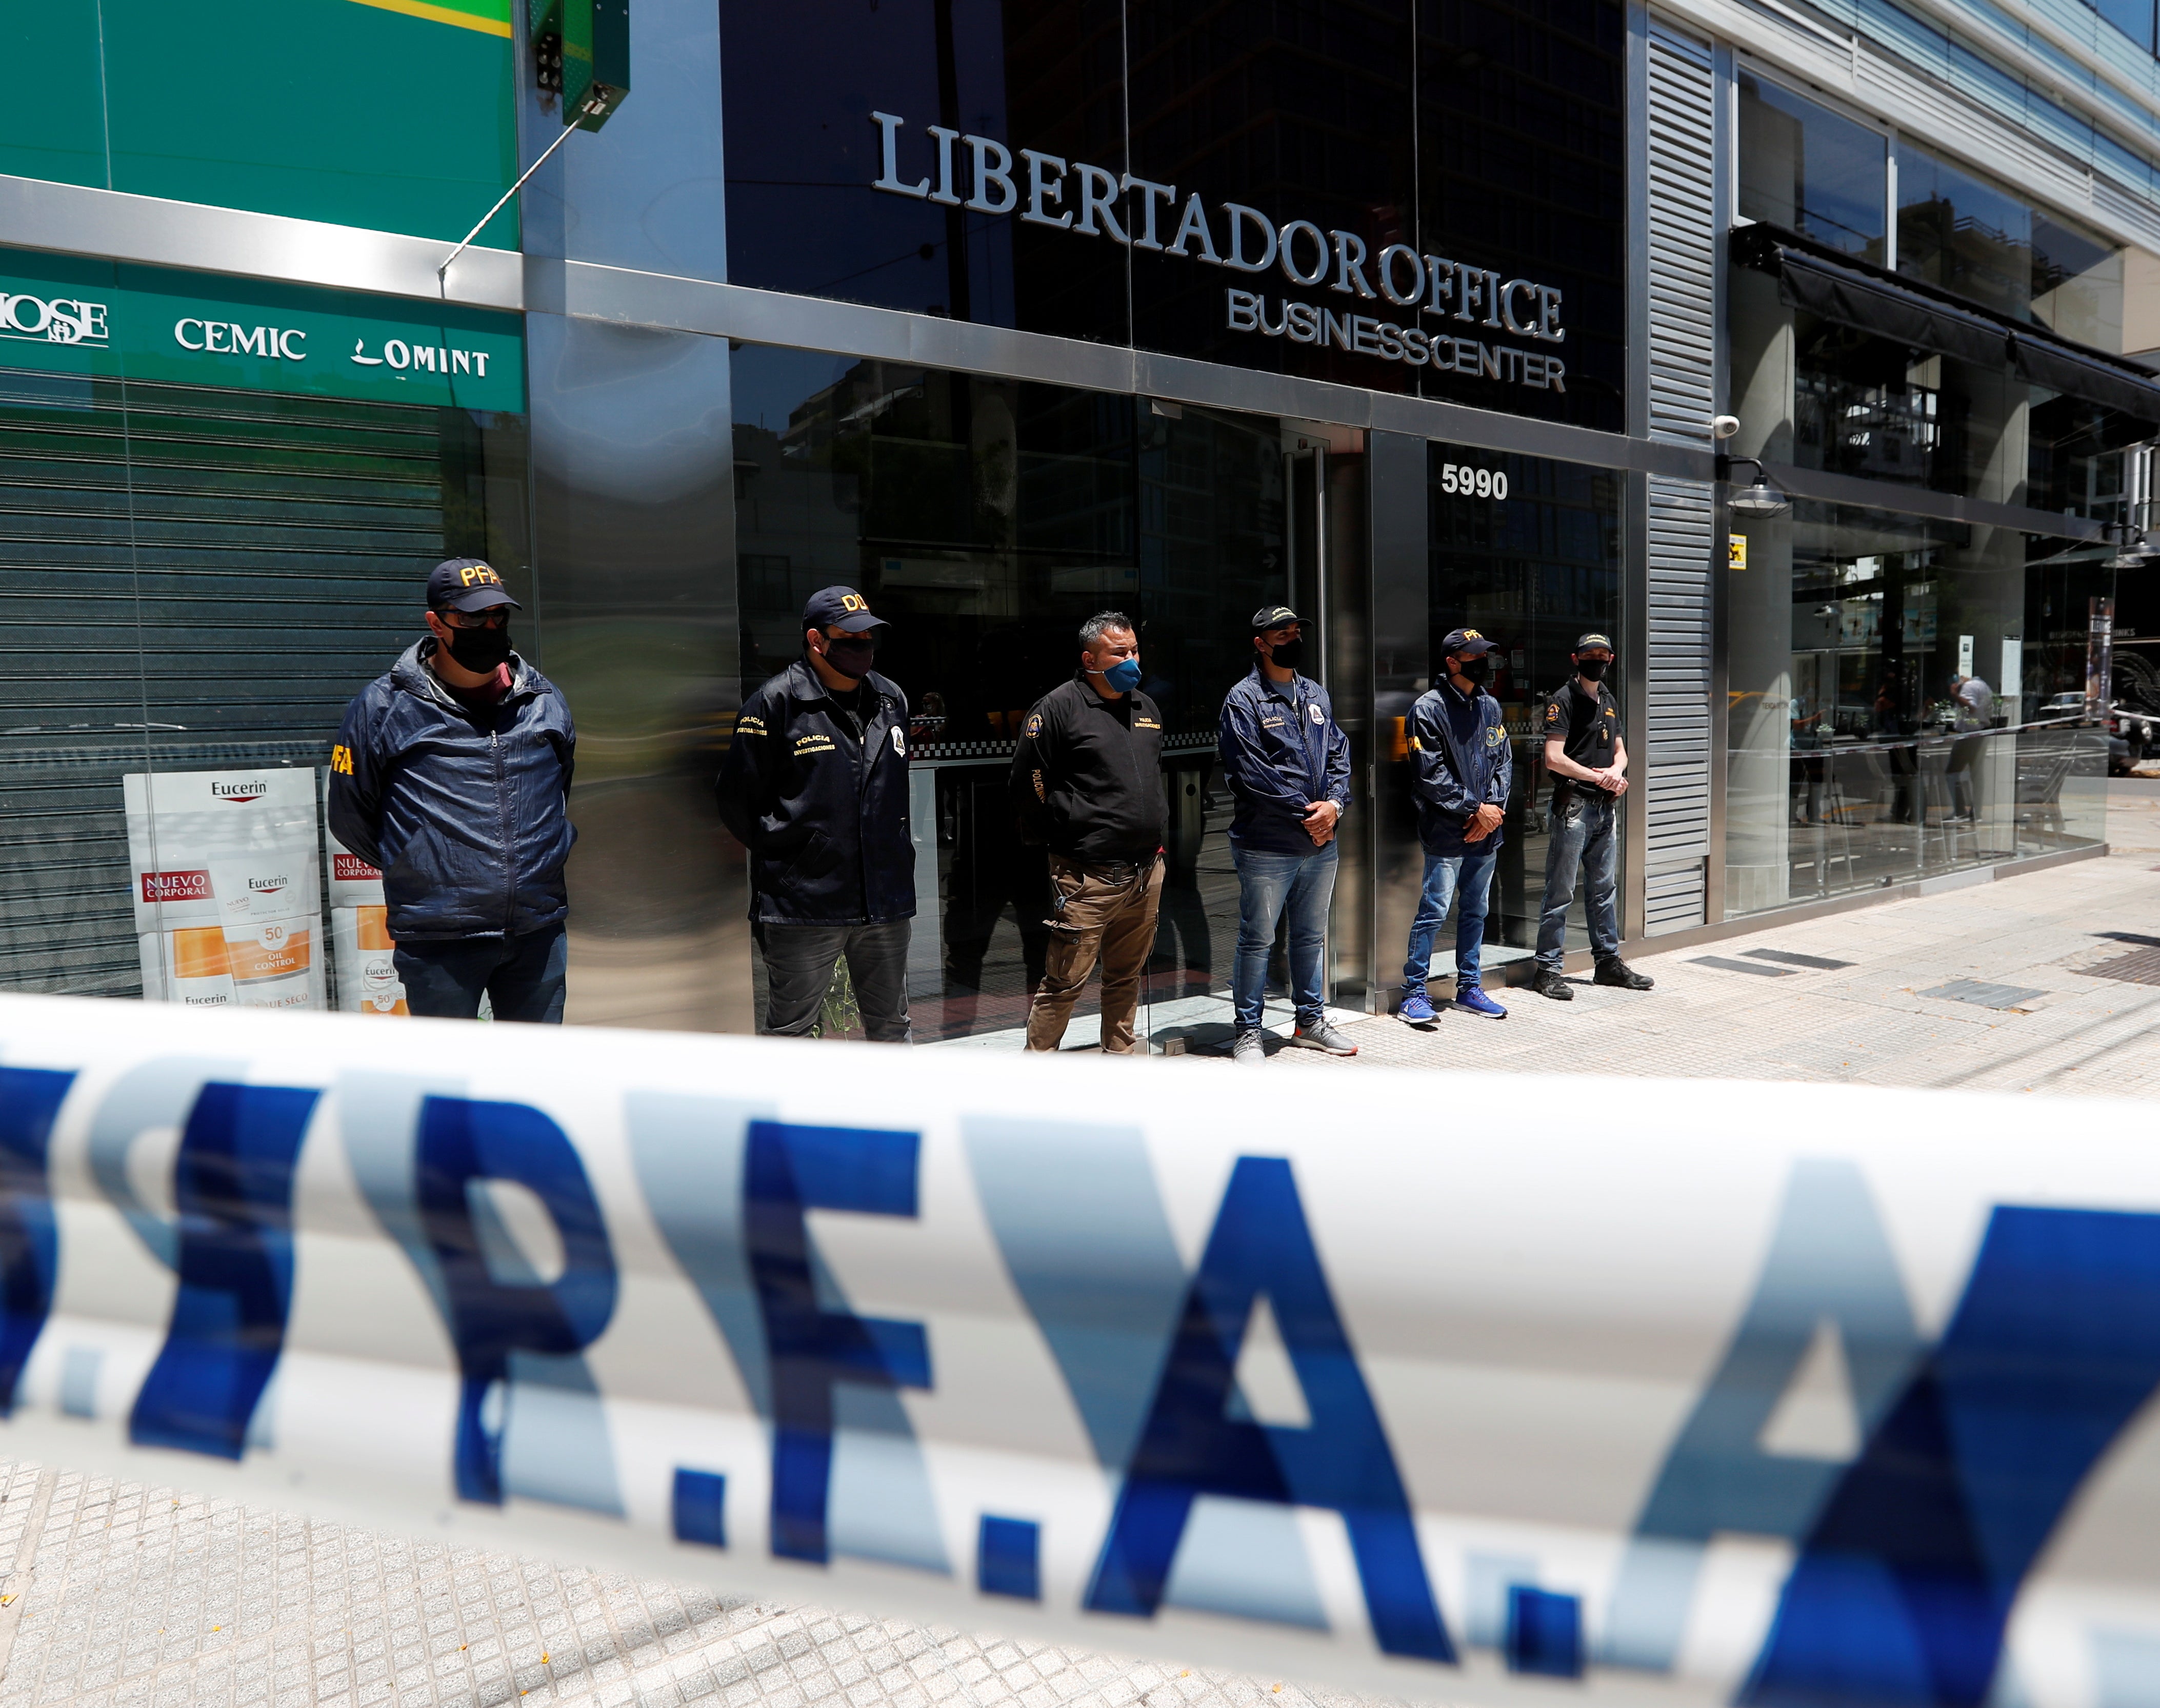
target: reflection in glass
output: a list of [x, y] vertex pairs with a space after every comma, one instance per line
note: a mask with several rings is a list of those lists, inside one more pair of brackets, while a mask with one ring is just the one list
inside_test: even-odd
[[1901, 138], [1898, 146], [1898, 270], [2013, 318], [2036, 321], [2081, 343], [2116, 354], [2123, 350], [2123, 273], [2121, 249], [2062, 215], [2032, 206], [2011, 190]]
[[2105, 737], [2050, 709], [2051, 698], [2085, 683], [2087, 596], [2112, 588], [2103, 547], [1879, 511], [1799, 501], [1788, 518], [1732, 523], [1747, 539], [1747, 568], [1726, 574], [1730, 699], [1725, 891], [1728, 914], [1747, 913], [1993, 861], [2090, 844], [2105, 828]]
[[[1626, 126], [1623, 103], [1626, 25], [1623, 8], [1605, 0], [1548, 7], [1528, 0], [1420, 0], [1418, 15], [1419, 229], [1424, 250], [1558, 287], [1565, 304], [1565, 393], [1423, 369], [1422, 395], [1623, 431]], [[1453, 320], [1427, 320], [1436, 330], [1465, 331]]]
[[1744, 218], [1769, 222], [1879, 264], [1885, 257], [1887, 143], [1883, 135], [1749, 72], [1737, 77], [1739, 145], [1738, 210]]
[[[1620, 617], [1622, 475], [1606, 470], [1436, 443], [1428, 450], [1430, 670], [1436, 665], [1443, 637], [1456, 626], [1477, 630], [1495, 644], [1491, 693], [1501, 702], [1514, 750], [1515, 773], [1487, 926], [1488, 967], [1528, 958], [1534, 949], [1542, 893], [1550, 787], [1543, 766], [1543, 738], [1534, 715], [1543, 698], [1568, 679], [1574, 643], [1586, 630], [1616, 631]], [[1381, 833], [1414, 848], [1416, 833], [1407, 786], [1382, 789], [1394, 815]], [[1394, 718], [1386, 751], [1396, 766], [1408, 766], [1405, 719]], [[1570, 947], [1587, 946], [1580, 894], [1570, 923]], [[1379, 944], [1379, 963], [1399, 963], [1403, 938]], [[1420, 693], [1432, 686], [1429, 675], [1415, 683]]]
[[1729, 274], [1728, 314], [1732, 396], [1742, 428], [1732, 444], [1736, 454], [1875, 480], [2108, 521], [2122, 515], [2124, 450], [2150, 435], [2151, 423], [2031, 384], [2002, 362], [1988, 366], [1918, 349], [1796, 309], [1781, 299], [1776, 279], [1737, 266]]
[[[1249, 614], [1260, 604], [1291, 598], [1308, 563], [1293, 543], [1300, 522], [1312, 523], [1314, 442], [1273, 420], [892, 363], [750, 345], [734, 352], [732, 384], [744, 691], [799, 655], [802, 605], [820, 586], [851, 584], [888, 620], [877, 667], [907, 692], [914, 716], [911, 772], [921, 903], [910, 964], [911, 1003], [920, 1040], [1015, 1031], [1042, 965], [1043, 859], [1016, 842], [1005, 792], [1013, 743], [1029, 707], [1076, 667], [1077, 625], [1097, 610], [1120, 608], [1139, 620], [1146, 688], [1166, 712], [1170, 870], [1146, 998], [1156, 1035], [1194, 1012], [1168, 1006], [1226, 992], [1235, 934], [1236, 881], [1226, 842], [1230, 800], [1213, 775], [1217, 719], [1223, 693], [1249, 668]], [[1355, 485], [1333, 496], [1356, 510]]]
[[711, 338], [537, 314], [528, 317], [537, 516], [544, 550], [537, 571], [541, 667], [565, 693], [580, 734], [571, 811], [579, 837], [569, 868], [570, 954], [568, 1018], [574, 1022], [717, 1031], [750, 1030], [744, 855], [720, 828], [709, 791], [736, 705], [725, 344]]

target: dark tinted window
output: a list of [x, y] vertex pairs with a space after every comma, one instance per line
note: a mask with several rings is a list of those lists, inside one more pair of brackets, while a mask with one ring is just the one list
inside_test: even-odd
[[[1623, 424], [1624, 209], [1623, 20], [1620, 6], [1601, 0], [1420, 0], [1420, 197], [1423, 249], [1508, 279], [1524, 278], [1560, 292], [1557, 345], [1494, 333], [1482, 312], [1473, 326], [1451, 314], [1425, 324], [1466, 337], [1420, 376], [1425, 395], [1619, 431]], [[1562, 373], [1510, 356], [1488, 365], [1470, 345], [1558, 357]]]
[[1738, 78], [1739, 170], [1738, 210], [1745, 218], [1769, 222], [1879, 263], [1885, 257], [1887, 143], [1882, 135], [1776, 85], [1744, 73]]
[[1622, 10], [1610, 0], [1285, 0], [1264, 7], [1174, 0], [1067, 0], [1022, 8], [975, 0], [806, 0], [781, 8], [722, 0], [731, 278], [734, 282], [1142, 347], [1616, 428], [1620, 426], [1623, 217]]

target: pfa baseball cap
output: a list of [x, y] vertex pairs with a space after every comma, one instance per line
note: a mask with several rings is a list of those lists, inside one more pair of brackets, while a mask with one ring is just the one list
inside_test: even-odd
[[1445, 638], [1441, 650], [1443, 656], [1458, 657], [1482, 656], [1494, 650], [1496, 645], [1474, 629], [1458, 628], [1450, 631]]
[[1617, 652], [1611, 638], [1602, 632], [1592, 631], [1580, 635], [1572, 649], [1576, 655], [1594, 649], [1602, 649], [1608, 652]]
[[483, 559], [463, 557], [439, 563], [429, 574], [427, 589], [427, 605], [434, 611], [452, 610], [470, 613], [500, 607], [522, 609], [508, 594], [497, 572]]
[[1256, 635], [1302, 621], [1299, 615], [1283, 605], [1269, 605], [1254, 610], [1252, 620], [1252, 632]]
[[804, 606], [802, 623], [805, 629], [837, 627], [851, 635], [888, 625], [872, 613], [865, 598], [853, 589], [844, 586], [831, 586], [813, 594]]

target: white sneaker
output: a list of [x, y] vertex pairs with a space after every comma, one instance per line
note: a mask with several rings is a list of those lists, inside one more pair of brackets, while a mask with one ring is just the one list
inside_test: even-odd
[[1295, 1031], [1290, 1042], [1292, 1047], [1316, 1050], [1337, 1056], [1353, 1056], [1358, 1053], [1358, 1046], [1349, 1041], [1323, 1018], [1310, 1028], [1300, 1025]]
[[1238, 1031], [1234, 1041], [1233, 1056], [1236, 1065], [1264, 1066], [1265, 1054], [1263, 1035], [1259, 1029]]

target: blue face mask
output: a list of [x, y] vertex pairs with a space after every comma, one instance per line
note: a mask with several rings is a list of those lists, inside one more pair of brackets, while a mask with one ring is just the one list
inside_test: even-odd
[[1142, 672], [1139, 659], [1135, 657], [1120, 661], [1102, 673], [1105, 682], [1114, 690], [1119, 693], [1128, 693], [1138, 688], [1142, 681]]

